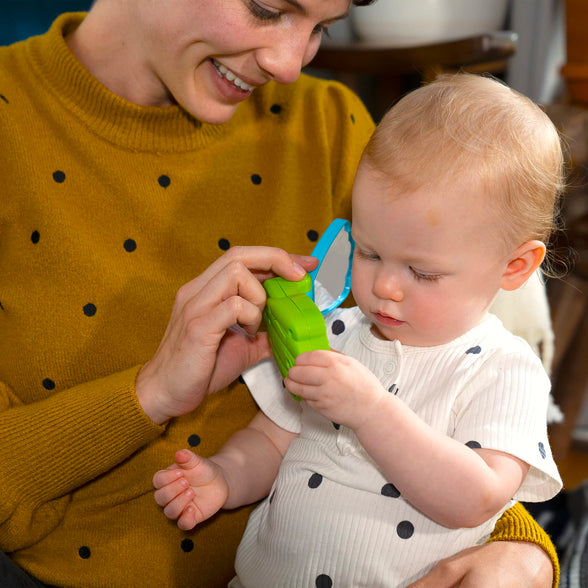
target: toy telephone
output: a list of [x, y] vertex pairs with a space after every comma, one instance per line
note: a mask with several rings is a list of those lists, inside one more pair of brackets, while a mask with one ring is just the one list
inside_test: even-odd
[[[313, 250], [312, 255], [319, 259], [319, 266], [298, 282], [290, 281], [278, 277], [267, 280], [263, 283], [267, 296], [267, 302], [263, 315], [266, 323], [270, 345], [282, 377], [286, 377], [298, 354], [311, 350], [330, 349], [326, 331], [324, 315], [339, 306], [348, 295], [350, 288], [350, 277], [353, 248], [349, 222], [342, 219], [335, 219], [329, 226]], [[320, 269], [321, 277], [319, 281], [328, 294], [328, 301], [322, 311], [315, 303], [315, 282]], [[343, 275], [342, 268], [346, 271]]]

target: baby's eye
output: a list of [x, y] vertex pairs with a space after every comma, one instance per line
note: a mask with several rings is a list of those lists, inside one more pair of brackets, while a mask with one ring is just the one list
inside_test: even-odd
[[361, 249], [356, 246], [355, 249], [355, 253], [359, 258], [369, 260], [375, 261], [380, 260], [380, 256], [376, 253], [371, 251], [363, 250]]
[[424, 281], [435, 282], [439, 281], [442, 276], [441, 274], [433, 274], [425, 273], [416, 269], [412, 267], [410, 269], [413, 275], [417, 281]]

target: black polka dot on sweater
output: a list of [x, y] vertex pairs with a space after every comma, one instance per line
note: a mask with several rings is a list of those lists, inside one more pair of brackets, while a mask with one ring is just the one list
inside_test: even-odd
[[83, 559], [89, 559], [91, 555], [91, 551], [89, 547], [85, 546], [81, 546], [78, 551], [79, 556]]
[[381, 494], [384, 496], [389, 497], [396, 498], [400, 496], [400, 492], [398, 490], [393, 484], [389, 483], [386, 483], [381, 489]]
[[307, 237], [311, 242], [315, 242], [317, 241], [319, 236], [317, 231], [310, 229], [307, 233]]
[[187, 553], [191, 552], [194, 548], [194, 544], [192, 540], [187, 538], [182, 540], [181, 545], [182, 550]]
[[34, 231], [33, 231], [30, 238], [32, 243], [35, 244], [37, 244], [40, 240], [40, 233], [36, 230]]
[[58, 171], [53, 172], [53, 177], [54, 181], [58, 183], [62, 183], [65, 181], [66, 177], [64, 172], [60, 170], [56, 170]]
[[166, 175], [162, 175], [158, 177], [158, 182], [161, 187], [166, 188], [171, 184], [171, 179]]
[[414, 533], [414, 525], [408, 521], [401, 521], [397, 526], [397, 532], [398, 536], [402, 539], [407, 539], [411, 537]]
[[88, 303], [83, 307], [83, 311], [86, 316], [91, 317], [95, 315], [97, 311], [97, 310], [96, 306], [92, 303]]
[[309, 488], [315, 489], [316, 488], [321, 484], [323, 480], [323, 476], [317, 473], [313, 473], [311, 477], [309, 478], [308, 483]]
[[269, 497], [269, 504], [271, 504], [273, 502], [276, 492], [275, 490], [274, 490]]
[[332, 422], [333, 426], [336, 430], [339, 430], [340, 428], [340, 424]]
[[230, 242], [226, 238], [222, 238], [218, 240], [218, 245], [221, 250], [226, 251], [230, 248]]
[[538, 443], [539, 452], [542, 458], [545, 459], [547, 454], [546, 451], [544, 444], [541, 442]]
[[201, 442], [201, 438], [196, 434], [193, 434], [188, 437], [188, 443], [190, 447], [194, 447], [198, 446]]
[[48, 378], [45, 378], [42, 382], [43, 387], [48, 390], [52, 390], [55, 389], [55, 382], [52, 380]]
[[274, 114], [280, 114], [282, 110], [282, 106], [278, 104], [274, 104], [270, 107], [270, 111]]
[[333, 586], [333, 582], [331, 578], [327, 575], [326, 574], [322, 574], [316, 577], [315, 584], [316, 588], [330, 588]]
[[136, 250], [137, 245], [135, 240], [131, 239], [128, 239], [124, 241], [123, 245], [124, 249], [128, 252], [132, 252]]
[[480, 443], [476, 441], [472, 440], [466, 443], [466, 446], [473, 449], [478, 449], [482, 447]]
[[331, 327], [332, 332], [334, 335], [338, 335], [342, 334], [345, 330], [345, 324], [342, 320], [338, 319], [333, 322], [333, 323]]
[[255, 185], [259, 185], [262, 183], [262, 179], [260, 175], [256, 174], [252, 174], [250, 180], [251, 178], [251, 182]]
[[479, 346], [475, 346], [470, 348], [466, 351], [466, 354], [472, 354], [476, 355], [480, 353], [481, 353], [481, 347]]
[[392, 384], [389, 388], [388, 391], [389, 393], [398, 394], [398, 390], [399, 390], [396, 386], [396, 384]]

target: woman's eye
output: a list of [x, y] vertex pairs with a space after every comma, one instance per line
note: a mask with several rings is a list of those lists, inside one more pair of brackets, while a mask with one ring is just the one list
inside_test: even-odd
[[255, 1], [251, 0], [248, 3], [249, 10], [255, 17], [261, 20], [272, 20], [280, 18], [281, 12], [269, 9]]
[[318, 24], [317, 24], [313, 30], [313, 35], [323, 35], [327, 37], [329, 37], [329, 27], [324, 25]]

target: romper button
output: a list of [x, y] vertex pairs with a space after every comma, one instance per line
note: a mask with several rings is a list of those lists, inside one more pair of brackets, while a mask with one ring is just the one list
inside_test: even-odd
[[392, 375], [396, 370], [396, 366], [395, 362], [391, 361], [388, 361], [384, 366], [383, 370], [386, 375]]

